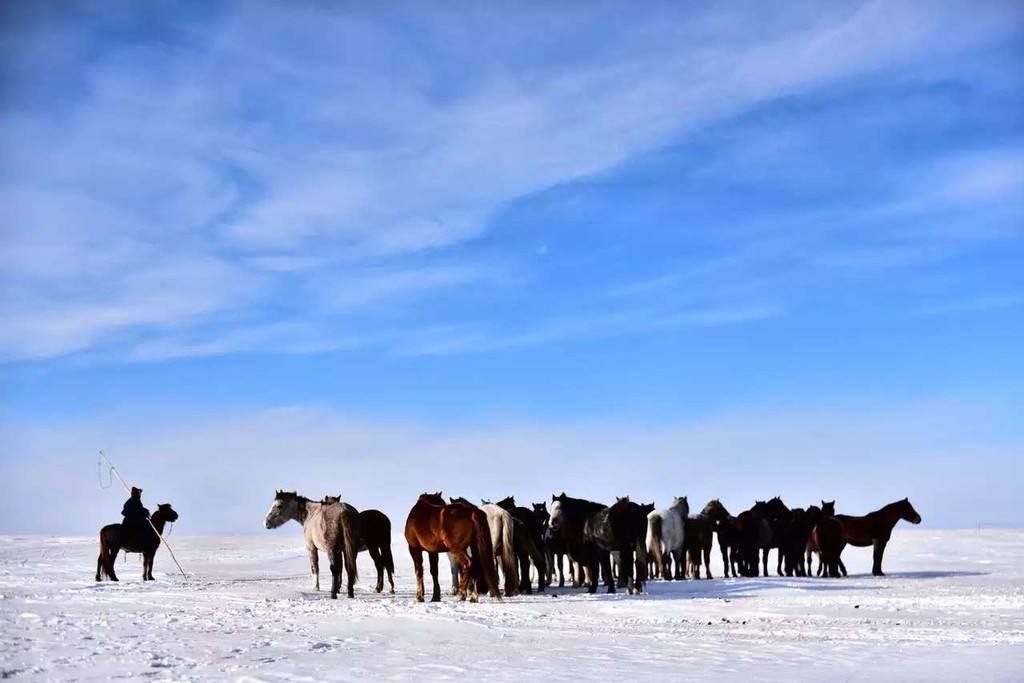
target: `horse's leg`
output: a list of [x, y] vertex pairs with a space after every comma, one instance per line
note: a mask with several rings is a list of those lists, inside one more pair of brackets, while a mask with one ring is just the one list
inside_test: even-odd
[[[460, 601], [465, 601], [467, 597], [468, 587], [470, 582], [471, 566], [471, 560], [468, 554], [464, 549], [460, 551], [451, 551], [448, 553], [452, 563], [452, 567], [458, 572], [459, 580], [455, 590], [455, 594]], [[473, 602], [477, 602], [474, 598]]]
[[882, 561], [885, 548], [887, 544], [887, 540], [875, 539], [873, 546], [873, 565], [872, 572], [874, 576], [884, 576], [884, 572], [882, 570]]
[[313, 578], [313, 591], [320, 591], [319, 574], [318, 551], [316, 545], [311, 542], [307, 542], [307, 549], [309, 556], [312, 576]]
[[519, 593], [532, 594], [532, 589], [530, 577], [530, 561], [528, 553], [524, 552], [518, 559], [520, 576]]
[[108, 548], [108, 553], [105, 559], [105, 570], [109, 579], [112, 581], [119, 581], [116, 575], [115, 569], [116, 561], [120, 551], [120, 546], [114, 545]]
[[769, 575], [768, 564], [768, 559], [770, 548], [762, 548], [763, 572], [766, 579]]
[[596, 556], [587, 564], [586, 580], [588, 593], [592, 594], [596, 593], [599, 570], [598, 568], [599, 560]]
[[604, 554], [600, 562], [602, 571], [605, 572], [606, 579], [605, 582], [608, 593], [616, 593], [616, 582], [613, 573], [611, 553], [604, 553]]
[[848, 576], [847, 570], [844, 564], [841, 559], [841, 556], [837, 556], [837, 565], [843, 577]]
[[450, 566], [452, 585], [452, 595], [458, 595], [458, 590], [460, 579], [460, 567], [452, 551], [447, 553]]
[[416, 579], [416, 593], [415, 598], [417, 602], [424, 602], [424, 584], [423, 553], [422, 549], [414, 547], [410, 545], [409, 550], [414, 566], [414, 571]]
[[677, 550], [673, 551], [673, 558], [676, 566], [675, 568], [676, 578], [680, 580], [685, 580], [687, 576], [686, 554], [685, 547]]
[[433, 590], [431, 602], [439, 602], [441, 599], [441, 591], [438, 579], [438, 553], [428, 553], [430, 567], [433, 583]]
[[713, 577], [711, 571], [710, 565], [711, 549], [710, 544], [702, 549], [703, 560], [705, 568], [705, 579], [712, 579]]
[[783, 551], [780, 546], [777, 550], [778, 557], [777, 570], [777, 575], [781, 577], [783, 574], [782, 566], [783, 564]]
[[722, 542], [721, 536], [719, 536], [719, 547], [722, 558], [724, 578], [730, 578], [730, 565], [728, 549], [728, 545]]
[[384, 564], [379, 550], [375, 545], [367, 544], [367, 551], [374, 563], [377, 574], [377, 582], [375, 586], [375, 592], [380, 593], [383, 591], [384, 569]]
[[340, 593], [342, 564], [343, 560], [341, 557], [335, 557], [333, 553], [329, 553], [329, 563], [332, 580], [330, 595], [331, 599], [337, 599], [339, 591]]
[[143, 553], [143, 579], [147, 581], [149, 580], [153, 580], [152, 573], [152, 566], [154, 554], [152, 553]]

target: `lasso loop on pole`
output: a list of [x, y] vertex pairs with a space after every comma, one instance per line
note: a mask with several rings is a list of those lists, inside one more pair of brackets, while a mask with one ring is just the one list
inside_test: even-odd
[[110, 489], [113, 483], [113, 468], [111, 465], [108, 469], [108, 476], [107, 483], [104, 485], [102, 476], [103, 468], [103, 458], [102, 456], [98, 458], [97, 465], [97, 471], [99, 483], [99, 487], [102, 489]]

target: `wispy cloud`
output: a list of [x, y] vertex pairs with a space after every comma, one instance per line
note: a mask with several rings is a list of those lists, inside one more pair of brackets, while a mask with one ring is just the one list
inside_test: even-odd
[[[25, 10], [4, 23], [6, 101], [0, 113], [0, 145], [5, 150], [0, 192], [8, 212], [2, 234], [5, 331], [0, 336], [0, 353], [6, 359], [41, 358], [121, 344], [143, 357], [180, 339], [204, 338], [178, 346], [178, 353], [239, 349], [326, 348], [325, 340], [287, 344], [291, 329], [330, 337], [360, 325], [357, 336], [386, 334], [389, 329], [342, 313], [492, 286], [501, 279], [486, 276], [487, 259], [454, 251], [485, 240], [500, 211], [527, 196], [614, 170], [623, 163], [774, 101], [885, 73], [903, 73], [1007, 37], [1021, 16], [1013, 5], [919, 7], [881, 3], [785, 11], [771, 18], [731, 9], [620, 19], [616, 10], [562, 9], [541, 17], [528, 8], [483, 16], [456, 9], [405, 10], [400, 22], [391, 13], [240, 2], [198, 15], [152, 9], [55, 15], [44, 8]], [[983, 163], [951, 183], [946, 193], [976, 200], [1006, 191], [1020, 172], [1013, 160], [998, 167]], [[518, 344], [601, 331], [617, 323], [546, 324], [541, 316]], [[490, 313], [484, 305], [454, 324], [475, 326]], [[449, 320], [419, 320], [423, 326], [449, 324]], [[755, 297], [730, 306], [758, 307]]]

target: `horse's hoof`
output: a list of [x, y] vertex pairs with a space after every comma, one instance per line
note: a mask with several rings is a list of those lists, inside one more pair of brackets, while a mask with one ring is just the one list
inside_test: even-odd
[[425, 601], [425, 600], [423, 595], [417, 594], [415, 598], [416, 601], [421, 603]]
[[439, 595], [435, 595], [431, 598], [430, 602], [440, 602], [441, 600], [440, 596]]

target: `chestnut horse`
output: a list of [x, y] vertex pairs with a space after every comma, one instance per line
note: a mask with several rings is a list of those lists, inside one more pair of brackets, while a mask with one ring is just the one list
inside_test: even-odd
[[[445, 504], [440, 492], [432, 494], [423, 493], [409, 512], [405, 528], [405, 536], [414, 565], [417, 585], [416, 601], [424, 602], [423, 552], [427, 551], [433, 581], [432, 602], [439, 602], [441, 593], [438, 577], [438, 553], [450, 552], [462, 569], [458, 590], [459, 600], [465, 600], [475, 564], [479, 566], [486, 581], [490, 596], [501, 601], [490, 531], [485, 513], [471, 506], [463, 504]], [[472, 586], [471, 601], [476, 602], [478, 598], [478, 588], [474, 580]], [[472, 547], [473, 556], [466, 552]]]
[[923, 520], [906, 497], [863, 516], [835, 515], [841, 526], [844, 543], [858, 547], [873, 546], [873, 563], [872, 574], [876, 576], [884, 576], [882, 569], [882, 561], [884, 552], [894, 527], [901, 519], [916, 525]]
[[178, 518], [178, 513], [172, 509], [171, 504], [160, 504], [150, 520], [157, 533], [145, 522], [145, 526], [131, 527], [118, 523], [105, 526], [101, 529], [99, 536], [100, 551], [97, 561], [96, 581], [100, 581], [104, 575], [112, 581], [118, 581], [114, 567], [118, 554], [122, 550], [141, 553], [143, 557], [143, 580], [154, 580], [152, 571], [155, 554], [161, 542], [161, 537], [156, 533], [162, 534], [167, 522], [175, 522]]

